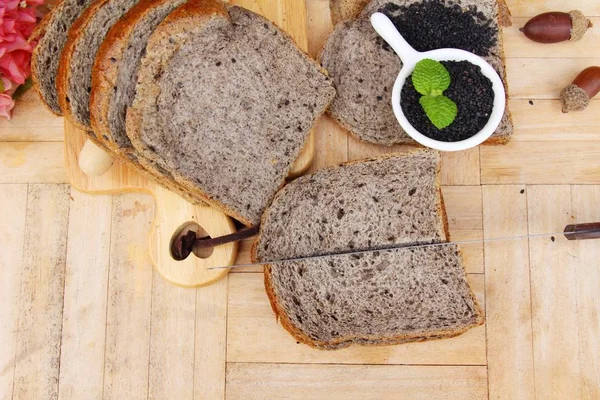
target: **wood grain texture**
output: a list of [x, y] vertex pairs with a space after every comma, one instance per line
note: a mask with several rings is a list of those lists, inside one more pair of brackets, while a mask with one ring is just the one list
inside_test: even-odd
[[0, 141], [26, 142], [35, 141], [63, 141], [64, 137], [63, 124], [63, 119], [57, 117], [44, 107], [38, 97], [34, 90], [30, 90], [17, 100], [11, 120], [3, 120], [0, 124]]
[[581, 10], [586, 16], [600, 16], [600, 4], [595, 0], [569, 0], [568, 5], [562, 0], [505, 0], [512, 13], [513, 17], [532, 17], [544, 12], [557, 11]]
[[88, 196], [71, 189], [72, 198], [69, 216], [67, 256], [66, 260], [61, 352], [60, 364], [59, 399], [101, 399], [103, 386], [108, 274], [109, 267], [112, 212], [112, 196]]
[[577, 58], [514, 58], [506, 60], [507, 75], [509, 86], [509, 91], [511, 99], [558, 99], [563, 88], [572, 83], [573, 79], [583, 70], [589, 66], [600, 65], [600, 58], [594, 53], [590, 53], [587, 57]]
[[[600, 40], [600, 30], [592, 28], [588, 30], [582, 39], [576, 42], [568, 41], [552, 44], [551, 45], [533, 42], [518, 30], [523, 27], [530, 18], [519, 18], [513, 18], [513, 26], [503, 29], [505, 49], [505, 54], [507, 58], [569, 58], [578, 58], [594, 56], [597, 54], [590, 54], [589, 49], [594, 47]], [[595, 27], [600, 26], [600, 18], [596, 17], [591, 17], [590, 19]], [[560, 9], [566, 11], [573, 9], [570, 3], [567, 10], [563, 5]]]
[[227, 314], [228, 276], [211, 285], [196, 289], [195, 343], [194, 378], [194, 400], [220, 400], [225, 398], [226, 351], [227, 333]]
[[[355, 346], [335, 351], [325, 351], [313, 349], [303, 344], [299, 344], [277, 323], [265, 294], [262, 274], [249, 273], [229, 275], [227, 351], [227, 362], [308, 363], [380, 364], [460, 364], [485, 365], [485, 326], [477, 327], [456, 338], [394, 346], [367, 347]], [[483, 288], [483, 276], [479, 274], [470, 274], [469, 279], [481, 305], [485, 303]]]
[[[585, 400], [600, 399], [600, 320], [599, 316], [600, 304], [600, 270], [597, 265], [600, 258], [600, 248], [597, 241], [582, 241], [574, 243], [575, 267], [576, 271], [577, 315], [578, 319], [576, 327], [579, 338], [579, 356], [581, 380], [581, 398]], [[600, 221], [600, 186], [572, 186], [572, 192], [573, 222], [581, 222]]]
[[441, 181], [443, 185], [449, 186], [472, 185], [480, 185], [481, 181], [480, 170], [480, 152], [479, 148], [475, 148], [464, 151], [449, 153], [442, 153]]
[[[574, 254], [574, 243], [567, 240], [562, 234], [555, 237], [530, 238], [530, 255], [531, 297], [536, 397], [540, 399], [581, 399], [578, 325], [577, 304], [577, 260]], [[527, 191], [529, 233], [533, 235], [562, 231], [566, 225], [572, 222], [571, 186], [530, 186]]]
[[513, 142], [503, 146], [490, 146], [481, 148], [481, 176], [482, 184], [492, 185], [519, 184], [595, 184], [600, 182], [600, 165], [597, 161], [600, 157], [600, 142], [550, 142], [546, 143], [528, 142]]
[[194, 290], [177, 287], [170, 284], [158, 274], [154, 274], [152, 290], [152, 308], [150, 348], [148, 397], [154, 399], [179, 399], [184, 400], [193, 398], [194, 374], [194, 357], [196, 294]]
[[[516, 239], [507, 241], [489, 242], [485, 243], [485, 275], [487, 342], [487, 356], [490, 399], [535, 399], [533, 367], [529, 261], [529, 243], [527, 239]], [[527, 217], [527, 195], [523, 186], [489, 186], [483, 188], [484, 230], [484, 239], [490, 239], [528, 234]]]
[[348, 400], [375, 399], [396, 399], [400, 398], [416, 400], [445, 399], [487, 399], [486, 374], [485, 367], [472, 366], [454, 367], [400, 366], [354, 366], [322, 365], [242, 364], [228, 364], [227, 385], [228, 400], [243, 399], [247, 400], [260, 399], [315, 399], [320, 398]]
[[112, 399], [146, 399], [148, 394], [150, 334], [153, 267], [149, 259], [147, 234], [149, 230], [154, 209], [154, 204], [149, 196], [137, 195], [120, 195], [114, 197], [111, 233], [110, 264], [106, 326], [106, 341], [103, 398]]
[[2, 277], [0, 281], [0, 400], [8, 400], [12, 398], [15, 361], [17, 341], [17, 326], [19, 315], [19, 290], [21, 286], [21, 278], [23, 263], [23, 255], [28, 188], [26, 184], [20, 185], [0, 185], [0, 235], [3, 251], [0, 251], [0, 269]]
[[67, 183], [67, 178], [63, 156], [63, 144], [59, 142], [0, 142], [0, 183]]
[[13, 395], [13, 399], [57, 398], [58, 392], [63, 306], [64, 274], [66, 253], [70, 187], [63, 185], [37, 185], [29, 185], [27, 201], [23, 259], [19, 297], [19, 309]]
[[[451, 241], [478, 241], [483, 239], [483, 219], [482, 194], [480, 186], [444, 186], [442, 189], [448, 220]], [[468, 273], [484, 273], [483, 256], [483, 243], [468, 243], [460, 246], [463, 254], [464, 265]]]
[[512, 139], [513, 142], [539, 142], [536, 147], [544, 147], [546, 142], [600, 142], [600, 101], [594, 100], [584, 112], [575, 112], [563, 114], [561, 110], [562, 106], [559, 100], [515, 100], [509, 101], [515, 126], [515, 133]]

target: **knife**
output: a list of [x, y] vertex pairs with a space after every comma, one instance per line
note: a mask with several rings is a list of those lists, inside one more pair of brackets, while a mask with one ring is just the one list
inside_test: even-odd
[[[411, 250], [439, 246], [476, 244], [481, 243], [490, 243], [522, 239], [541, 238], [551, 238], [562, 235], [569, 241], [575, 241], [600, 239], [600, 222], [591, 223], [571, 224], [566, 226], [563, 231], [559, 232], [481, 239], [466, 240], [460, 241], [405, 245], [401, 244], [387, 247], [335, 253], [274, 260], [268, 260], [260, 262], [221, 266], [215, 266], [207, 269], [211, 270], [252, 267], [268, 264], [277, 264], [289, 262], [297, 262], [314, 260], [326, 257], [361, 255], [370, 253], [401, 249]], [[201, 248], [212, 247], [249, 238], [257, 234], [259, 227], [241, 228], [235, 233], [215, 238], [207, 237], [195, 238], [195, 231], [188, 231], [175, 238], [172, 244], [172, 254], [177, 259], [184, 259], [192, 252], [192, 248], [196, 246]]]

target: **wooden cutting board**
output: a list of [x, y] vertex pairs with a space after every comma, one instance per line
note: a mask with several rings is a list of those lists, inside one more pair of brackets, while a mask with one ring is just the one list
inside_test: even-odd
[[[184, 227], [193, 222], [199, 224], [212, 238], [236, 231], [233, 221], [221, 212], [209, 207], [192, 205], [177, 195], [146, 179], [124, 163], [116, 160], [109, 170], [100, 176], [88, 176], [79, 168], [79, 155], [87, 139], [85, 134], [72, 126], [65, 120], [65, 153], [67, 174], [71, 184], [79, 191], [94, 194], [106, 194], [128, 192], [144, 192], [153, 195], [156, 201], [155, 216], [149, 239], [151, 255], [154, 265], [164, 278], [177, 285], [189, 287], [200, 286], [212, 283], [226, 274], [228, 270], [208, 271], [209, 267], [216, 266], [233, 265], [237, 255], [237, 243], [216, 247], [207, 258], [201, 258], [192, 254], [184, 261], [175, 261], [170, 252], [170, 246], [173, 236]], [[231, 0], [230, 3], [241, 6], [265, 16], [291, 35], [302, 50], [308, 51], [305, 0]], [[293, 167], [290, 176], [298, 176], [309, 168], [314, 155], [314, 135], [311, 134], [305, 147]]]

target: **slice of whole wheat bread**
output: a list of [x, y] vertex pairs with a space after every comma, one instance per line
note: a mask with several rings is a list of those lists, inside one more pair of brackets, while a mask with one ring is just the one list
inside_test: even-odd
[[44, 34], [39, 40], [33, 51], [31, 61], [31, 74], [35, 88], [46, 107], [55, 114], [60, 115], [61, 111], [57, 95], [56, 80], [59, 64], [60, 56], [67, 40], [67, 34], [71, 26], [84, 10], [88, 7], [92, 0], [63, 0], [52, 9], [44, 18], [40, 24], [44, 26], [43, 30]]
[[263, 17], [238, 7], [228, 7], [217, 1], [203, 0], [195, 4], [187, 3], [171, 14], [158, 26], [148, 41], [146, 56], [142, 59], [134, 103], [127, 113], [126, 132], [134, 147], [143, 155], [156, 161], [172, 172], [176, 179], [208, 202], [247, 225], [257, 224], [263, 211], [283, 182], [316, 120], [326, 108], [335, 93], [331, 84], [318, 65], [299, 50], [288, 36]]
[[447, 225], [440, 186], [440, 155], [434, 151], [416, 151], [406, 154], [389, 155], [360, 162], [352, 162], [321, 170], [313, 174], [301, 177], [290, 183], [280, 190], [262, 218], [260, 233], [253, 250], [253, 258], [258, 261], [269, 261], [358, 250], [373, 249], [411, 244], [438, 243], [448, 241]]
[[308, 261], [291, 261], [265, 266], [265, 287], [273, 309], [283, 327], [299, 341], [313, 347], [330, 350], [346, 347], [352, 344], [369, 345], [390, 345], [456, 336], [484, 322], [483, 314], [468, 283], [458, 246], [450, 244], [442, 244], [437, 246], [420, 248], [387, 250], [355, 255], [333, 255]]
[[[331, 75], [337, 94], [329, 109], [329, 113], [347, 130], [361, 140], [383, 145], [403, 144], [411, 144], [415, 143], [400, 127], [389, 104], [393, 85], [402, 65], [398, 57], [382, 41], [372, 27], [369, 19], [371, 14], [382, 9], [388, 4], [394, 4], [398, 6], [408, 6], [423, 0], [371, 0], [354, 20], [345, 20], [361, 6], [360, 0], [337, 0], [332, 6], [332, 14], [335, 19], [341, 19], [328, 39], [320, 55], [321, 62]], [[457, 0], [449, 1], [439, 0], [448, 5], [457, 4], [463, 8], [476, 7], [490, 22], [490, 26], [498, 31], [496, 44], [485, 58], [494, 66], [504, 81], [508, 92], [505, 73], [504, 56], [500, 23], [506, 25], [510, 17], [506, 15], [506, 6], [500, 7], [497, 0]], [[501, 144], [509, 141], [514, 130], [508, 108], [498, 129], [486, 144]], [[398, 10], [390, 14], [395, 15], [403, 10]]]
[[91, 88], [92, 69], [98, 50], [108, 31], [118, 19], [122, 17], [139, 0], [96, 0], [86, 9], [69, 30], [67, 42], [62, 53], [57, 78], [58, 100], [63, 113], [75, 126], [86, 131], [91, 135], [96, 136], [91, 132], [89, 104]]

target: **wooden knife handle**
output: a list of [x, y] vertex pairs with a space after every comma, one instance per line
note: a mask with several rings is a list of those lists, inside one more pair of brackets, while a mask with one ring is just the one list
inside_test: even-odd
[[565, 237], [569, 240], [581, 240], [600, 239], [600, 222], [591, 223], [577, 224], [569, 225], [565, 227], [564, 232]]

